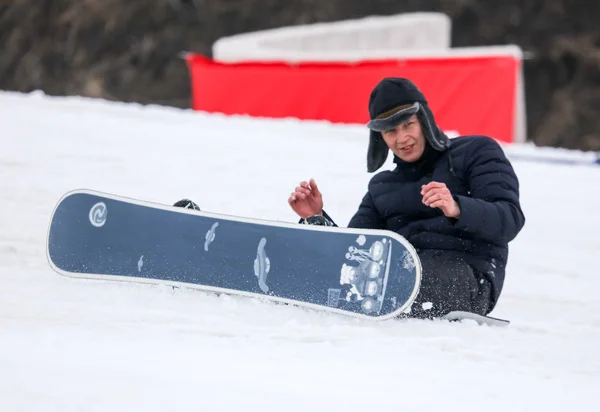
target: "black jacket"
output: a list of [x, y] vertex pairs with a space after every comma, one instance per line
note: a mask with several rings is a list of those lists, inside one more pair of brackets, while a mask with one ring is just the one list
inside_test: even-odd
[[[483, 136], [465, 136], [451, 140], [449, 147], [446, 151], [434, 151], [428, 143], [421, 159], [413, 163], [406, 163], [395, 157], [396, 170], [379, 172], [369, 182], [368, 191], [347, 227], [382, 229], [394, 231], [407, 239], [421, 253], [425, 251], [457, 254], [489, 280], [493, 287], [494, 306], [499, 296], [503, 286], [508, 255], [508, 243], [514, 239], [524, 225], [525, 219], [519, 203], [519, 183], [512, 167], [500, 146], [493, 139]], [[460, 206], [461, 213], [458, 219], [446, 218], [440, 209], [434, 209], [422, 204], [421, 186], [432, 181], [445, 183]]]

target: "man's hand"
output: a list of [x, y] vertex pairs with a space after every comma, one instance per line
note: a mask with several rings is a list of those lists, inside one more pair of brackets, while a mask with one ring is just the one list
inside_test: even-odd
[[301, 218], [305, 219], [310, 216], [322, 214], [323, 206], [323, 201], [322, 196], [314, 179], [311, 179], [310, 182], [303, 181], [300, 184], [290, 196], [288, 202], [291, 207]]
[[429, 183], [429, 184], [422, 186], [421, 193], [423, 197], [422, 201], [426, 205], [433, 208], [440, 208], [446, 217], [453, 218], [458, 218], [461, 212], [458, 204], [453, 198], [451, 193], [444, 183], [434, 182]]

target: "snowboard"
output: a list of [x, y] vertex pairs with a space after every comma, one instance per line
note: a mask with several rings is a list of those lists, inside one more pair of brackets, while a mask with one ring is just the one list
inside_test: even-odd
[[506, 319], [503, 319], [495, 317], [482, 315], [464, 311], [452, 311], [442, 317], [442, 319], [452, 322], [465, 321], [473, 321], [480, 325], [492, 326], [499, 327], [505, 327], [510, 325], [510, 321]]
[[409, 309], [418, 292], [421, 278], [421, 265], [416, 251], [406, 239], [391, 231], [320, 226], [245, 218], [158, 204], [90, 190], [77, 190], [65, 194], [59, 201], [51, 217], [47, 241], [47, 257], [52, 268], [63, 275], [85, 278], [156, 283], [196, 288], [211, 292], [253, 297], [366, 319], [381, 320], [397, 317]]

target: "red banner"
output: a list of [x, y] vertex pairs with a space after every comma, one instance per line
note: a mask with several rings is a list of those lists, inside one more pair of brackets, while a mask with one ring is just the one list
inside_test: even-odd
[[187, 60], [192, 79], [193, 99], [193, 109], [226, 114], [242, 114], [259, 117], [280, 118], [289, 117], [308, 120], [324, 120], [336, 123], [365, 124], [368, 120], [368, 101], [371, 90], [383, 77], [403, 77], [411, 79], [425, 94], [439, 126], [446, 132], [455, 132], [461, 135], [483, 134], [504, 142], [514, 142], [518, 77], [521, 62], [514, 56], [433, 58], [419, 58], [371, 61], [356, 63], [315, 63], [305, 62], [296, 64], [264, 62], [220, 63], [199, 55], [189, 54]]

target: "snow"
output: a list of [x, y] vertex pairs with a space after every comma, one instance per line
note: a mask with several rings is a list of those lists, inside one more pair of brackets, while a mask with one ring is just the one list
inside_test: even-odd
[[[392, 321], [376, 323], [261, 302], [163, 286], [66, 278], [51, 271], [45, 256], [45, 238], [52, 209], [62, 194], [76, 188], [87, 188], [169, 204], [187, 196], [205, 210], [257, 218], [297, 221], [286, 200], [299, 181], [314, 177], [324, 195], [326, 209], [342, 226], [352, 217], [370, 179], [365, 166], [366, 132], [360, 127], [288, 119], [277, 121], [197, 113], [183, 110], [72, 98], [51, 98], [38, 93], [27, 95], [3, 92], [0, 101], [0, 411], [292, 411], [321, 410], [473, 411], [588, 410], [597, 403], [595, 391], [600, 385], [600, 280], [597, 263], [600, 250], [599, 167], [580, 163], [565, 164], [534, 161], [536, 147], [508, 147], [521, 182], [522, 203], [528, 222], [512, 245], [504, 293], [493, 315], [513, 321], [507, 329], [441, 321]], [[561, 158], [561, 151], [538, 150], [546, 158]]]

